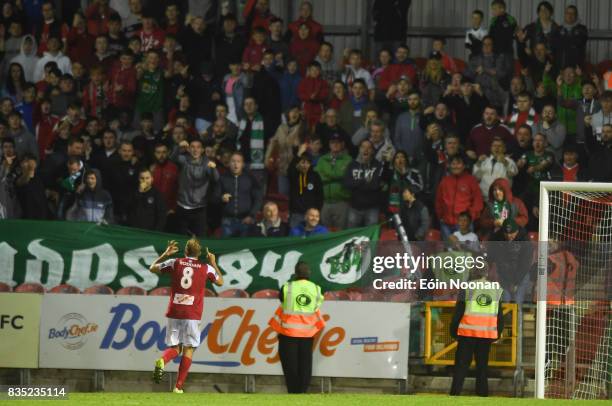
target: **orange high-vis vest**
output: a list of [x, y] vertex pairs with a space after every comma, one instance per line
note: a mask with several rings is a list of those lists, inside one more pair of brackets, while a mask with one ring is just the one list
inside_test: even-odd
[[323, 301], [323, 297], [319, 286], [307, 280], [297, 280], [286, 283], [283, 290], [283, 304], [278, 307], [273, 317], [270, 319], [269, 324], [274, 330], [280, 334], [291, 337], [312, 337], [325, 327], [325, 323], [319, 309]]
[[604, 73], [603, 77], [604, 81], [604, 90], [612, 90], [612, 71], [607, 71], [609, 72]]
[[549, 255], [548, 259], [552, 264], [552, 271], [547, 278], [547, 302], [553, 305], [574, 304], [575, 287], [576, 279], [576, 274], [579, 264], [573, 254], [566, 250], [562, 250]]
[[498, 327], [497, 318], [502, 289], [466, 289], [465, 311], [463, 316], [460, 321], [457, 333], [458, 336], [482, 338], [494, 339], [498, 339]]

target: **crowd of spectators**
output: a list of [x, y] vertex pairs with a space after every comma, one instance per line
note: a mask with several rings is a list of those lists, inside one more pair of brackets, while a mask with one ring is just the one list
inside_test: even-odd
[[575, 6], [566, 6], [563, 22], [554, 22], [551, 3], [540, 2], [535, 21], [521, 27], [501, 0], [491, 2], [492, 21], [485, 23], [482, 10], [473, 11], [464, 42], [471, 56], [465, 64], [447, 53], [444, 38], [434, 38], [425, 62], [417, 65], [401, 32], [397, 39], [387, 24], [399, 2], [374, 2], [375, 39], [381, 47], [373, 61], [359, 49], [336, 50], [325, 38], [325, 27], [314, 20], [311, 2], [303, 1], [296, 21], [284, 21], [272, 13], [267, 0], [248, 0], [240, 17], [226, 5], [209, 12], [196, 1], [92, 0], [86, 9], [63, 7], [61, 20], [52, 1], [2, 1], [0, 19], [0, 141], [0, 218], [47, 219], [114, 223], [158, 231], [231, 237], [266, 236], [305, 236], [373, 224], [399, 213], [411, 241], [424, 239], [429, 228], [439, 229], [444, 239], [491, 238], [508, 219], [529, 230], [537, 230], [539, 182], [545, 180], [611, 182], [612, 174], [612, 75], [589, 71], [585, 52], [588, 35]]

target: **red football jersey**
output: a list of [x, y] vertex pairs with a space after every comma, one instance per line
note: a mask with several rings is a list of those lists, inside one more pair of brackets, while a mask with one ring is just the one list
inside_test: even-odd
[[201, 262], [197, 258], [183, 257], [185, 258], [170, 259], [160, 264], [161, 273], [171, 273], [171, 294], [168, 309], [165, 317], [178, 319], [201, 320], [203, 309], [203, 305], [204, 293], [207, 279], [215, 281], [218, 277], [215, 271], [211, 266]]

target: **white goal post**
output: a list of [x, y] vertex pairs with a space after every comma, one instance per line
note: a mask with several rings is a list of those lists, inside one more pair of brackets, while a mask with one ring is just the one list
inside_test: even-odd
[[[610, 397], [610, 382], [612, 378], [612, 310], [609, 290], [612, 277], [612, 183], [562, 182], [540, 182], [537, 288], [535, 398], [601, 399]], [[565, 277], [562, 294], [558, 292], [552, 301], [548, 283], [558, 282], [558, 272], [552, 280], [548, 280], [552, 268], [550, 255], [561, 252], [556, 258], [571, 258], [562, 270], [566, 275], [573, 269], [571, 282]]]

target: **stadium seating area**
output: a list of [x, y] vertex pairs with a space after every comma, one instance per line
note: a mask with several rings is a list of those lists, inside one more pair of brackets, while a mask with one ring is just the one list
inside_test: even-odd
[[[40, 2], [40, 8], [7, 1], [1, 24], [8, 47], [0, 62], [0, 131], [2, 164], [0, 218], [48, 219], [114, 223], [145, 229], [214, 237], [268, 236], [267, 227], [280, 219], [283, 224], [273, 235], [311, 235], [318, 224], [317, 233], [385, 222], [394, 213], [400, 214], [410, 240], [447, 239], [457, 228], [457, 214], [467, 210], [479, 239], [488, 239], [499, 227], [490, 225], [490, 188], [496, 179], [507, 179], [513, 196], [505, 192], [504, 199], [521, 209], [522, 226], [537, 232], [537, 185], [541, 180], [612, 181], [612, 170], [597, 165], [608, 160], [612, 144], [603, 125], [588, 123], [610, 113], [612, 60], [589, 61], [585, 51], [588, 29], [570, 12], [544, 36], [532, 28], [540, 22], [521, 21], [513, 32], [495, 29], [495, 20], [482, 23], [481, 37], [466, 37], [470, 58], [465, 60], [445, 52], [445, 38], [433, 37], [431, 52], [411, 56], [404, 33], [396, 31], [393, 46], [374, 35], [375, 56], [358, 49], [337, 50], [326, 40], [325, 27], [314, 20], [312, 3], [303, 2], [294, 21], [282, 21], [265, 1], [249, 0], [239, 9], [235, 1], [222, 10], [190, 10], [187, 2], [156, 2], [135, 0], [126, 5], [118, 1]], [[362, 148], [372, 148], [376, 174], [364, 184], [350, 175], [364, 163]], [[482, 196], [462, 187], [459, 199], [448, 199], [449, 185], [460, 175], [463, 183], [480, 186]], [[217, 167], [195, 176], [187, 162], [212, 162]], [[306, 224], [304, 214], [313, 207], [321, 212], [317, 224]], [[393, 15], [392, 3], [376, 3], [377, 15]], [[232, 176], [239, 176], [241, 194], [234, 196], [228, 188]], [[451, 160], [460, 157], [464, 168], [451, 171]], [[233, 153], [240, 152], [243, 164], [230, 166]], [[544, 140], [543, 150], [533, 151], [539, 133]], [[262, 210], [265, 202], [275, 203], [279, 212]], [[417, 202], [408, 204], [405, 189], [409, 189]], [[491, 149], [495, 136], [504, 144]], [[530, 99], [526, 105], [517, 102], [522, 96]], [[300, 189], [300, 179], [306, 181], [307, 191]], [[342, 166], [330, 166], [340, 156]], [[298, 168], [301, 159], [309, 165]], [[100, 210], [85, 210], [93, 204]], [[302, 26], [305, 39], [297, 34]]]

